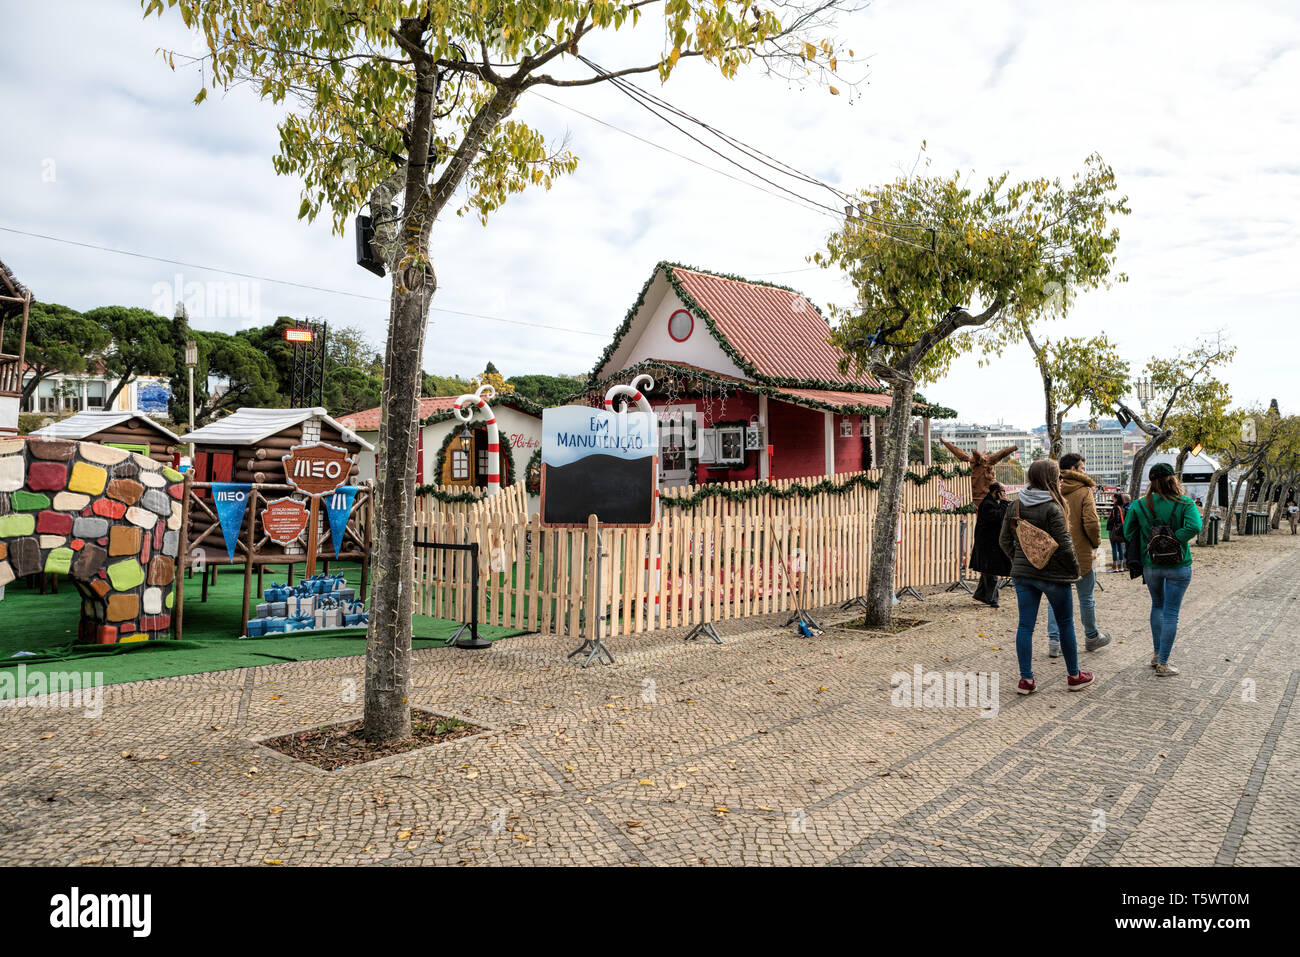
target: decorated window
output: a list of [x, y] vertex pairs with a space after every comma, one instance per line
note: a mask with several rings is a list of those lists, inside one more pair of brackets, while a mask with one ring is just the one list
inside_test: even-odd
[[685, 342], [693, 332], [694, 319], [690, 312], [684, 309], [679, 309], [670, 316], [668, 323], [668, 331], [673, 340], [679, 342]]
[[723, 427], [718, 429], [718, 462], [722, 464], [736, 464], [745, 462], [745, 438], [746, 430], [742, 425], [735, 427]]
[[469, 456], [467, 452], [460, 450], [453, 450], [451, 453], [451, 476], [454, 481], [464, 481], [469, 479]]

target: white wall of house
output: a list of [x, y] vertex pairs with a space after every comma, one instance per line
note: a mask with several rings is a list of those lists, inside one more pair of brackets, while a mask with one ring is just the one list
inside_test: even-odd
[[686, 363], [727, 375], [743, 378], [749, 378], [725, 352], [700, 319], [686, 310], [693, 321], [693, 327], [684, 341], [678, 341], [669, 333], [669, 320], [674, 313], [686, 308], [663, 277], [661, 271], [647, 293], [646, 303], [635, 318], [624, 339], [605, 367], [609, 370], [621, 369], [647, 359], [658, 359]]

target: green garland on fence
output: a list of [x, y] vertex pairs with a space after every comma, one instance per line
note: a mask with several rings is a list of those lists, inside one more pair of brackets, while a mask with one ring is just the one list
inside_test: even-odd
[[975, 514], [978, 508], [972, 504], [967, 504], [951, 509], [946, 509], [939, 507], [933, 507], [912, 510], [909, 514]]
[[[881, 482], [861, 473], [843, 482], [825, 479], [813, 485], [796, 484], [781, 489], [764, 480], [750, 487], [736, 488], [721, 484], [705, 486], [692, 496], [661, 496], [660, 500], [667, 508], [694, 508], [709, 499], [720, 497], [734, 503], [746, 502], [758, 497], [768, 495], [779, 500], [795, 497], [807, 499], [821, 494], [842, 495], [859, 487], [874, 490], [880, 489]], [[904, 479], [918, 485], [924, 485], [936, 477], [947, 479], [969, 476], [972, 470], [968, 467], [960, 466], [948, 471], [934, 464], [924, 473], [907, 472]], [[956, 511], [974, 511], [973, 506], [964, 506]]]

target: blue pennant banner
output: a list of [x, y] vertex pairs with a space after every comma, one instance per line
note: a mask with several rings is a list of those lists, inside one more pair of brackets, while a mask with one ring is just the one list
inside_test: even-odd
[[238, 537], [250, 495], [251, 483], [212, 483], [213, 498], [228, 552], [229, 559], [233, 561]]
[[358, 486], [341, 485], [333, 492], [324, 497], [331, 533], [331, 538], [337, 558], [339, 554], [347, 522], [358, 490]]

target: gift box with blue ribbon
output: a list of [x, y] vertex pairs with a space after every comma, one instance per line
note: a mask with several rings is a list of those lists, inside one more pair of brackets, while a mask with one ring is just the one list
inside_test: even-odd
[[293, 616], [288, 619], [288, 631], [295, 631], [311, 629], [315, 627], [315, 623], [314, 616], [309, 615], [297, 615]]
[[342, 613], [336, 608], [332, 608], [328, 609], [318, 608], [314, 613], [317, 628], [334, 628], [341, 627], [342, 623]]
[[358, 613], [346, 613], [343, 615], [345, 627], [350, 627], [359, 626], [368, 624], [368, 613], [364, 612]]
[[264, 634], [283, 633], [288, 630], [288, 618], [284, 617], [269, 617], [264, 620]]
[[265, 633], [265, 628], [266, 620], [260, 617], [258, 618], [250, 618], [247, 623], [247, 637], [262, 637]]
[[290, 596], [291, 590], [288, 585], [273, 584], [264, 590], [264, 597], [267, 602], [277, 602], [286, 601]]

